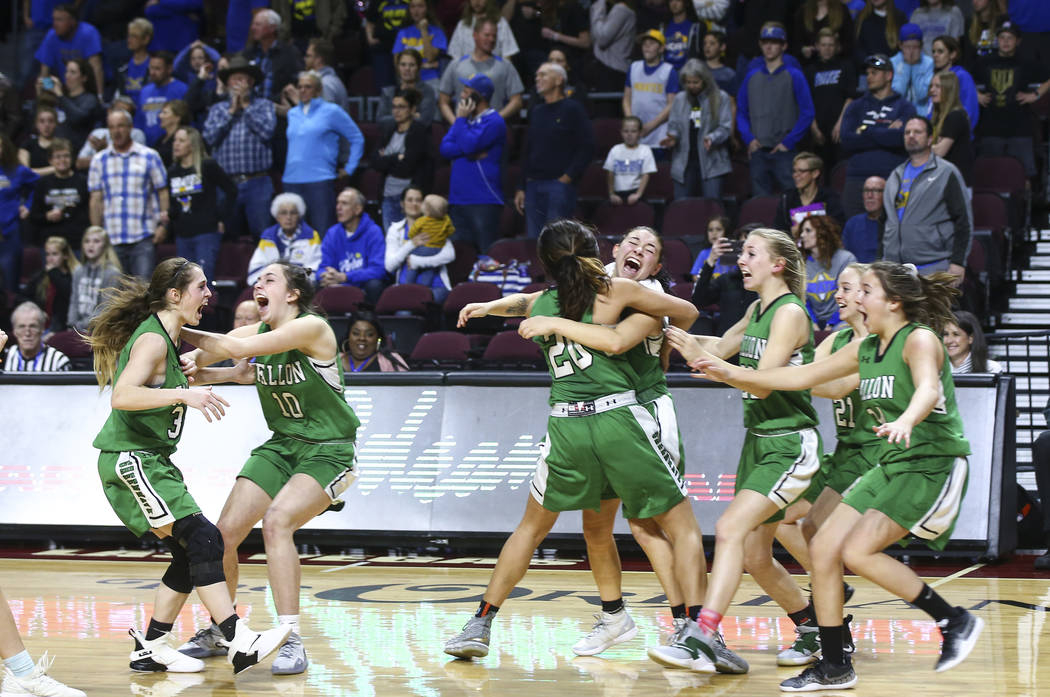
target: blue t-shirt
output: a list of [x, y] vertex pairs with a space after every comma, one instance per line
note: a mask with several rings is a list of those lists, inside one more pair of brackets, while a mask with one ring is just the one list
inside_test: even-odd
[[[423, 51], [423, 40], [419, 28], [413, 25], [399, 30], [393, 45], [392, 51], [395, 55], [403, 50], [411, 49], [417, 51], [422, 57]], [[436, 26], [430, 26], [429, 30], [431, 35], [432, 45], [443, 53], [447, 52], [448, 44], [447, 39], [441, 28]], [[422, 68], [420, 75], [420, 81], [438, 80], [441, 76], [439, 68]]]
[[[710, 247], [700, 251], [690, 272], [694, 276], [699, 276], [703, 270], [703, 266], [711, 254], [711, 248]], [[720, 261], [717, 261], [712, 270], [712, 279], [730, 271], [736, 265], [724, 264]]]
[[149, 62], [148, 55], [141, 63], [135, 63], [133, 58], [129, 59], [127, 66], [124, 82], [120, 87], [122, 93], [134, 100], [135, 104], [138, 105], [141, 91], [145, 87], [149, 80], [148, 72]]
[[664, 60], [672, 65], [677, 71], [681, 69], [688, 58], [687, 52], [689, 37], [695, 22], [687, 20], [682, 22], [671, 22], [666, 24], [664, 31], [666, 40]]
[[92, 56], [101, 54], [101, 40], [100, 35], [96, 28], [89, 24], [81, 21], [68, 41], [59, 37], [53, 29], [49, 30], [43, 41], [34, 55], [35, 59], [49, 68], [51, 74], [64, 81], [65, 65], [70, 60], [82, 58], [86, 59]]
[[147, 84], [142, 90], [139, 96], [139, 107], [134, 118], [135, 126], [141, 129], [146, 137], [147, 144], [152, 147], [156, 142], [164, 136], [164, 130], [160, 124], [159, 119], [160, 112], [168, 101], [183, 98], [187, 91], [187, 86], [179, 80], [172, 79], [166, 86], [160, 87], [153, 83]]
[[919, 166], [913, 166], [910, 161], [905, 166], [902, 176], [901, 186], [894, 202], [897, 214], [898, 221], [901, 221], [910, 195], [910, 189], [914, 179], [923, 169], [926, 163]]

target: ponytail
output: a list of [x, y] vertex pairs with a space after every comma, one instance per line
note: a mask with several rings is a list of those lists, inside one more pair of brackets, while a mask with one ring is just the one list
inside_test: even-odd
[[538, 242], [538, 256], [549, 278], [553, 278], [558, 289], [558, 296], [561, 316], [579, 322], [585, 313], [592, 308], [597, 295], [608, 291], [612, 284], [599, 257], [598, 245], [592, 230], [579, 221], [560, 219], [548, 223], [541, 231]]

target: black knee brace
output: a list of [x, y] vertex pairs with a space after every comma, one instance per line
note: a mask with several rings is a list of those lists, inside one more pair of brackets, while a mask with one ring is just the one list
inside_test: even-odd
[[190, 576], [189, 561], [185, 551], [175, 539], [169, 536], [162, 539], [171, 554], [172, 560], [162, 578], [162, 583], [176, 592], [187, 594], [193, 590], [193, 584]]
[[206, 586], [225, 581], [223, 566], [224, 543], [220, 532], [217, 527], [205, 518], [201, 512], [178, 520], [173, 524], [172, 532], [179, 545], [184, 549], [188, 560], [189, 576], [194, 587]]

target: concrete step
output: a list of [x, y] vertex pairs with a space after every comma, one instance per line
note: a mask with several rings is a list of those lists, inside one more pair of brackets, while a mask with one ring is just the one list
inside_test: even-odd
[[1045, 391], [1050, 390], [1050, 378], [1044, 377], [1030, 377], [1021, 375], [1017, 377], [1017, 382], [1016, 386], [1019, 394], [1018, 401], [1021, 401], [1020, 394], [1030, 391]]
[[1026, 269], [1020, 271], [1019, 278], [1015, 279], [1023, 282], [1045, 282], [1050, 281], [1050, 270], [1044, 269]]
[[1050, 298], [1050, 282], [1019, 282], [1016, 287], [1016, 295], [1028, 297], [1046, 297]]
[[1000, 325], [1010, 327], [1018, 328], [1022, 327], [1036, 329], [1045, 329], [1050, 328], [1050, 312], [1043, 313], [1035, 312], [1006, 312], [1001, 317]]
[[[1050, 311], [1050, 297], [1038, 297], [1016, 296], [1009, 299], [1008, 304], [1008, 308], [1010, 312], [1040, 311]], [[1050, 321], [1050, 314], [1047, 314], [1047, 320]]]

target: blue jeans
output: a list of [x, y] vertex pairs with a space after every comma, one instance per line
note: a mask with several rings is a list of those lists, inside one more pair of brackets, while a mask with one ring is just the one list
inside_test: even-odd
[[214, 281], [215, 268], [223, 233], [211, 232], [185, 237], [176, 237], [175, 243], [178, 256], [183, 257], [200, 265], [209, 282]]
[[749, 165], [752, 188], [752, 196], [768, 196], [777, 192], [793, 188], [792, 170], [795, 151], [776, 152], [761, 150], [757, 150], [751, 156]]
[[2, 235], [0, 242], [0, 271], [4, 288], [13, 292], [17, 292], [19, 287], [22, 256], [22, 244], [19, 226], [17, 219], [9, 228], [1, 231]]
[[393, 223], [402, 220], [405, 216], [401, 204], [401, 196], [391, 196], [389, 197], [383, 197], [381, 209], [382, 217], [382, 226], [385, 233]]
[[378, 278], [369, 280], [358, 286], [364, 291], [366, 301], [370, 304], [374, 306], [377, 302], [383, 291], [390, 283], [384, 278]]
[[454, 237], [458, 240], [468, 242], [474, 245], [479, 253], [484, 253], [499, 236], [499, 228], [502, 206], [495, 204], [479, 204], [475, 205], [450, 205], [449, 214], [455, 229]]
[[113, 245], [122, 266], [124, 273], [137, 276], [149, 282], [155, 267], [155, 250], [152, 235], [134, 243]]
[[334, 178], [317, 182], [297, 183], [283, 182], [284, 191], [300, 195], [306, 203], [306, 221], [323, 237], [326, 232], [336, 221], [335, 207], [336, 197], [334, 186]]
[[270, 203], [274, 196], [273, 182], [268, 175], [245, 180], [237, 185], [238, 191], [236, 205], [232, 214], [232, 218], [225, 222], [227, 236], [232, 239], [239, 237], [245, 231], [242, 222], [246, 220], [249, 234], [256, 240], [260, 238], [263, 231], [273, 223], [270, 211]]
[[526, 183], [525, 200], [526, 233], [528, 237], [534, 239], [538, 237], [544, 225], [551, 220], [571, 217], [575, 209], [577, 193], [573, 184], [566, 184], [555, 179], [550, 180], [531, 180]]
[[722, 194], [725, 175], [709, 178], [702, 178], [698, 163], [691, 163], [684, 172], [684, 183], [673, 180], [673, 195], [676, 200], [682, 198], [700, 196], [707, 198], [720, 199]]

